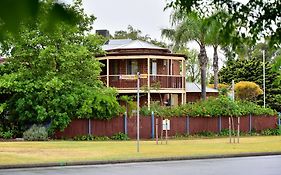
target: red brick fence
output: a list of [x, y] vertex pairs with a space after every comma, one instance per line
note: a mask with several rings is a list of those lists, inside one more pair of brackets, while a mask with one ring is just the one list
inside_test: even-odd
[[[56, 138], [69, 138], [74, 137], [80, 135], [84, 135], [91, 134], [97, 136], [111, 136], [119, 132], [127, 133], [130, 138], [136, 138], [136, 117], [132, 117], [128, 118], [119, 116], [110, 120], [97, 120], [93, 119], [89, 120], [85, 119], [79, 119], [73, 120], [67, 128], [62, 132], [57, 132], [55, 135]], [[228, 129], [228, 117], [214, 117], [210, 118], [202, 117], [171, 117], [170, 120], [170, 129], [168, 132], [168, 136], [173, 136], [177, 134], [195, 134], [204, 131], [219, 132], [223, 129]], [[277, 116], [250, 116], [240, 117], [240, 130], [243, 132], [249, 132], [253, 130], [259, 131], [270, 128], [276, 128], [277, 124]], [[155, 132], [156, 118], [148, 117], [140, 117], [140, 138], [145, 139], [149, 139], [154, 137]], [[159, 132], [162, 128], [162, 119], [158, 117]], [[237, 123], [237, 118], [234, 118], [234, 123]], [[234, 128], [237, 128], [236, 124]]]

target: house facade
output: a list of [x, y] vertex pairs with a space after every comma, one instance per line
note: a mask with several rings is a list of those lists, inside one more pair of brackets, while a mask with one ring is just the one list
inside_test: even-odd
[[158, 101], [163, 105], [177, 105], [186, 103], [186, 79], [185, 56], [181, 54], [173, 54], [169, 49], [156, 46], [143, 41], [126, 39], [124, 40], [109, 40], [102, 48], [107, 52], [105, 56], [98, 57], [99, 61], [103, 64], [102, 70], [100, 78], [107, 87], [115, 87], [120, 95], [136, 96], [137, 92], [137, 82], [136, 75], [139, 71], [141, 77], [140, 82], [140, 104], [150, 106], [153, 101]]

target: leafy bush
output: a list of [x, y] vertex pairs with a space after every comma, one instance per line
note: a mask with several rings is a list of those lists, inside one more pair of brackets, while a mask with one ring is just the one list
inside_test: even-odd
[[221, 96], [218, 98], [211, 98], [211, 97], [204, 101], [199, 101], [195, 103], [188, 103], [181, 106], [169, 107], [160, 106], [159, 104], [153, 104], [150, 109], [146, 106], [141, 109], [141, 114], [146, 116], [150, 116], [152, 111], [154, 112], [155, 116], [158, 116], [166, 118], [170, 117], [179, 116], [177, 117], [185, 116], [198, 117], [196, 116], [203, 117], [207, 117], [228, 116], [232, 116], [236, 117], [241, 116], [245, 116], [250, 114], [255, 115], [267, 115], [271, 116], [276, 115], [276, 111], [269, 108], [264, 108], [254, 103], [245, 101], [234, 101], [229, 98], [225, 96]]
[[212, 137], [216, 136], [216, 134], [212, 132], [208, 131], [202, 131], [198, 133], [195, 135], [206, 137]]
[[279, 128], [276, 128], [272, 129], [266, 129], [262, 131], [261, 130], [261, 135], [269, 136], [276, 135], [281, 135], [281, 130]]
[[37, 126], [38, 125], [33, 125], [33, 126], [23, 133], [23, 136], [24, 140], [31, 141], [43, 141], [48, 140], [48, 133], [45, 127]]
[[241, 81], [235, 84], [235, 95], [238, 99], [243, 100], [252, 100], [256, 98], [257, 96], [262, 94], [263, 92], [257, 84], [253, 82], [245, 81]]
[[129, 139], [128, 135], [121, 132], [120, 132], [116, 134], [115, 134], [110, 138], [113, 140], [129, 140]]
[[105, 141], [110, 140], [110, 138], [106, 136], [101, 136], [87, 135], [83, 135], [81, 136], [77, 136], [73, 138], [73, 140], [78, 141]]
[[[218, 136], [229, 136], [229, 129], [222, 129], [221, 132], [218, 133]], [[237, 130], [233, 131], [235, 130], [231, 130], [231, 135], [233, 136], [237, 136]], [[245, 136], [250, 134], [243, 132], [240, 130], [239, 135], [241, 136]], [[254, 132], [253, 133], [254, 135]]]
[[[229, 129], [222, 129], [219, 133], [218, 135], [221, 136], [229, 136]], [[232, 130], [232, 135], [234, 133]]]
[[10, 139], [13, 138], [13, 132], [11, 131], [4, 131], [0, 132], [0, 138], [6, 139]]
[[95, 141], [107, 141], [111, 139], [107, 136], [97, 136], [96, 138], [95, 136]]
[[185, 134], [175, 133], [175, 135], [171, 138], [178, 139], [185, 139], [189, 137], [190, 137], [190, 135], [186, 133]]

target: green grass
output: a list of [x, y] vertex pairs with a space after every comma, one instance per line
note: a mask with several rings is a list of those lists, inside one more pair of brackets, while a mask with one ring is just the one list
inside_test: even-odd
[[264, 137], [258, 136], [260, 137], [248, 137], [240, 138], [240, 144], [228, 144], [228, 138], [203, 139], [183, 140], [169, 140], [167, 146], [164, 141], [163, 144], [156, 145], [154, 141], [140, 141], [140, 153], [136, 152], [136, 141], [110, 141], [106, 142], [80, 141], [60, 141], [38, 142], [0, 142], [0, 165], [15, 164], [41, 163], [56, 162], [64, 163], [65, 162], [104, 160], [122, 160], [127, 159], [150, 158], [168, 157], [187, 156], [201, 156], [206, 155], [229, 154], [253, 152], [262, 152], [281, 151], [281, 136], [270, 136]]

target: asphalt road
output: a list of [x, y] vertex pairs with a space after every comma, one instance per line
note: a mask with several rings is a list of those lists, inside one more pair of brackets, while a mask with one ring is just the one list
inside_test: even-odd
[[61, 167], [42, 168], [20, 169], [14, 169], [0, 170], [0, 175], [281, 175], [281, 156], [264, 156], [262, 157], [252, 157], [234, 158], [214, 159], [196, 160], [176, 161], [158, 162], [136, 163], [123, 164], [105, 165], [83, 166]]

